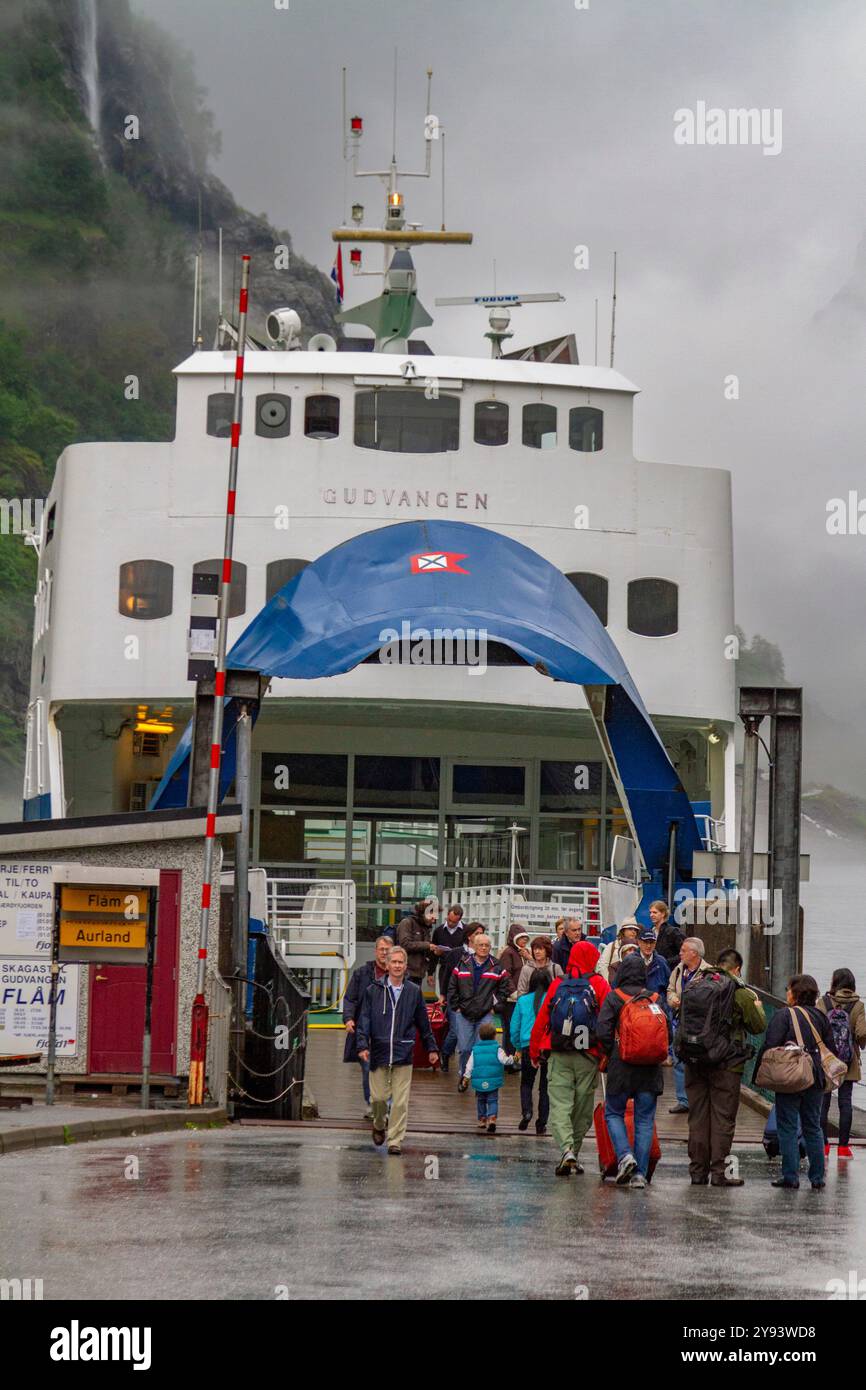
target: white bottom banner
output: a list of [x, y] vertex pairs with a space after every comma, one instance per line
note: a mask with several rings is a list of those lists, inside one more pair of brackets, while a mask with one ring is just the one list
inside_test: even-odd
[[[37, 1051], [48, 1052], [50, 963], [47, 959], [17, 959], [0, 957], [0, 1055]], [[77, 1057], [78, 1041], [78, 1014], [80, 983], [80, 965], [66, 964], [60, 970], [57, 1015], [57, 1056]]]

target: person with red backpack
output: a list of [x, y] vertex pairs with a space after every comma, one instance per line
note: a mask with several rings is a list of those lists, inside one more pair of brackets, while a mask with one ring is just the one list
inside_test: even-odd
[[[853, 1114], [852, 1096], [854, 1083], [861, 1080], [861, 1050], [866, 1044], [866, 1009], [856, 990], [856, 981], [851, 971], [845, 968], [834, 970], [829, 992], [818, 998], [816, 1007], [827, 1015], [834, 1040], [833, 1050], [840, 1059], [848, 1063], [848, 1074], [836, 1093], [839, 1108], [838, 1159], [848, 1159], [854, 1157], [849, 1143]], [[832, 1093], [827, 1091], [823, 1097], [821, 1120], [825, 1147], [825, 1158], [829, 1156], [828, 1122]]]
[[588, 941], [579, 941], [571, 947], [567, 975], [551, 984], [538, 1010], [530, 1035], [530, 1057], [532, 1065], [538, 1067], [544, 1057], [548, 1057], [549, 1124], [560, 1149], [560, 1157], [555, 1170], [558, 1177], [585, 1172], [579, 1161], [580, 1146], [591, 1124], [599, 1064], [603, 1056], [596, 1034], [599, 1011], [610, 989], [608, 983], [596, 971], [598, 952]]
[[[606, 997], [598, 1016], [597, 1037], [608, 1058], [604, 1116], [618, 1162], [616, 1185], [644, 1189], [648, 1180], [657, 1102], [664, 1089], [662, 1066], [668, 1055], [672, 1031], [669, 1011], [665, 998], [646, 987], [646, 966], [641, 954], [627, 954], [620, 964], [615, 986]], [[633, 1101], [634, 1127], [634, 1147], [629, 1140], [625, 1117], [629, 1099]]]

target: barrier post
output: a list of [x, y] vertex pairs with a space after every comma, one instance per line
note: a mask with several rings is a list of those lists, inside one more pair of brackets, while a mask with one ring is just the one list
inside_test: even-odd
[[216, 815], [219, 801], [221, 752], [226, 674], [227, 630], [231, 589], [234, 525], [241, 418], [250, 262], [250, 255], [242, 255], [242, 260], [228, 485], [226, 505], [224, 553], [220, 588], [215, 675], [213, 726], [204, 846], [196, 994], [192, 1008], [188, 1100], [190, 1107], [203, 1104], [207, 1045], [208, 1011], [205, 995], [206, 968], [214, 852]]

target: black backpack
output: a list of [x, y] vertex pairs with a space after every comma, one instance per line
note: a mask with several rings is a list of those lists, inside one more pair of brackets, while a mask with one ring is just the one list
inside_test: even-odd
[[854, 1056], [854, 1046], [850, 1018], [850, 1009], [843, 1006], [836, 1006], [829, 993], [824, 996], [828, 1019], [833, 1037], [833, 1045], [832, 1049], [840, 1060], [850, 1064]]
[[677, 1035], [677, 1053], [680, 1059], [695, 1066], [721, 1067], [745, 1056], [743, 1047], [737, 1044], [732, 1036], [734, 1001], [738, 985], [729, 975], [716, 971], [700, 974], [682, 990]]

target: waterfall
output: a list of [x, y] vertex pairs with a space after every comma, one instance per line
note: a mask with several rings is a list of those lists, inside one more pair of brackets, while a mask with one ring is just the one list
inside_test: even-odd
[[98, 27], [96, 0], [80, 0], [81, 16], [82, 62], [82, 73], [85, 85], [87, 98], [87, 115], [95, 133], [98, 145], [101, 138], [98, 51], [97, 45]]

